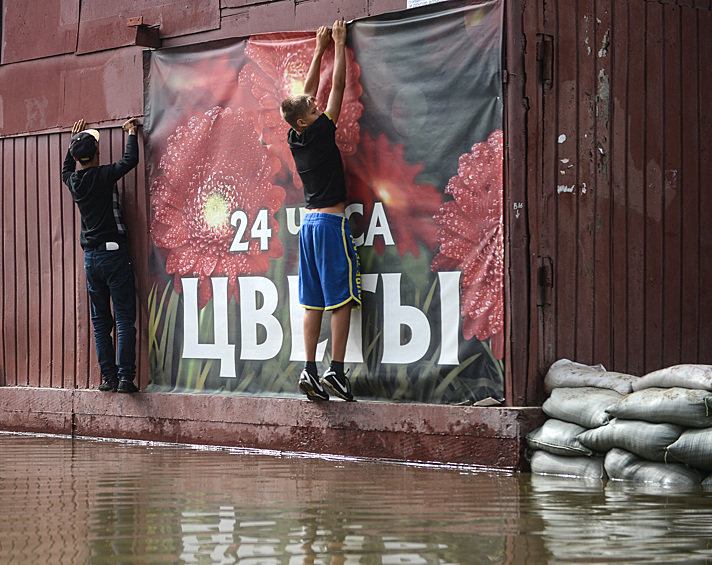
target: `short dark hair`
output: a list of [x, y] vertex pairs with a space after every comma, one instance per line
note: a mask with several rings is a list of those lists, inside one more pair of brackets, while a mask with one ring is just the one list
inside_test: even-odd
[[280, 108], [281, 115], [286, 122], [295, 129], [298, 129], [297, 120], [304, 117], [307, 113], [312, 96], [305, 94], [292, 96], [282, 101]]

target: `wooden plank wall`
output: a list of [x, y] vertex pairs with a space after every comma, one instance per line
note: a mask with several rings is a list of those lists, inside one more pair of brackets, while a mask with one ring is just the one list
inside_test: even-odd
[[[712, 52], [712, 12], [709, 0], [679, 2], [591, 0], [540, 2], [537, 15], [529, 15], [528, 40], [541, 33], [554, 37], [553, 89], [527, 84], [534, 107], [529, 119], [529, 157], [541, 159], [529, 169], [529, 181], [541, 189], [541, 213], [534, 213], [533, 248], [553, 263], [552, 302], [539, 308], [539, 374], [557, 359], [566, 358], [638, 375], [679, 363], [712, 363], [712, 301], [708, 290], [712, 282], [712, 229], [708, 218], [712, 215], [710, 129], [712, 122], [712, 74], [708, 60]], [[536, 72], [535, 54], [527, 53], [528, 68]]]
[[505, 166], [505, 191], [504, 214], [506, 242], [505, 263], [505, 326], [506, 330], [505, 385], [505, 397], [508, 405], [519, 406], [536, 405], [539, 400], [539, 379], [536, 374], [537, 362], [536, 355], [529, 355], [529, 351], [537, 351], [536, 340], [532, 346], [531, 340], [537, 337], [536, 325], [532, 328], [532, 321], [537, 319], [536, 298], [531, 295], [532, 273], [536, 273], [536, 266], [532, 259], [530, 243], [532, 223], [539, 209], [539, 196], [530, 189], [528, 167], [537, 162], [527, 150], [528, 146], [539, 147], [528, 139], [536, 125], [527, 121], [530, 98], [536, 91], [530, 92], [527, 83], [527, 76], [536, 77], [535, 68], [526, 68], [524, 55], [527, 51], [527, 39], [524, 29], [536, 29], [536, 10], [525, 10], [523, 0], [505, 4], [505, 67], [506, 71], [504, 116], [506, 141]]
[[[79, 244], [80, 218], [68, 191], [61, 181], [61, 170], [69, 139], [69, 133], [52, 134], [0, 139], [2, 167], [2, 246], [3, 268], [0, 280], [2, 320], [0, 358], [0, 383], [4, 385], [73, 388], [96, 388], [100, 382], [89, 312], [89, 305], [83, 266], [83, 253]], [[146, 336], [148, 283], [147, 279], [148, 201], [146, 191], [142, 151], [141, 163], [118, 184], [132, 240], [132, 256], [137, 275], [138, 336]], [[125, 136], [120, 127], [101, 129], [101, 163], [115, 162], [123, 155]], [[148, 383], [148, 353], [146, 339], [139, 339], [137, 347], [138, 380], [141, 386]]]

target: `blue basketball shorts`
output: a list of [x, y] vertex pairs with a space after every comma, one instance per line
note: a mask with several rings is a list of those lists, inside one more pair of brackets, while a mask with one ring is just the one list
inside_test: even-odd
[[358, 308], [361, 304], [361, 281], [359, 259], [355, 243], [346, 218], [340, 215], [315, 212], [306, 213], [299, 232], [299, 249], [300, 253], [299, 272], [299, 300], [301, 306], [308, 309], [325, 310], [333, 310], [353, 300], [353, 307]]

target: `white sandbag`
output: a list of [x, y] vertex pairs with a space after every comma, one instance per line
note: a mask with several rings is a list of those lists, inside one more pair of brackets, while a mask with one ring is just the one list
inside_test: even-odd
[[664, 485], [673, 484], [698, 485], [701, 481], [700, 472], [681, 464], [667, 464], [646, 461], [627, 451], [618, 448], [614, 448], [606, 454], [604, 464], [606, 473], [613, 480], [635, 481], [635, 482], [660, 484]]
[[543, 410], [549, 417], [580, 425], [586, 428], [595, 428], [608, 422], [609, 418], [607, 409], [615, 406], [623, 397], [613, 390], [588, 387], [580, 387], [578, 388], [559, 388], [552, 390], [550, 397], [543, 404]]
[[592, 455], [592, 450], [580, 443], [576, 438], [577, 435], [585, 431], [587, 429], [576, 424], [554, 419], [549, 419], [542, 426], [531, 432], [526, 437], [527, 443], [532, 450], [540, 449], [555, 454], [567, 456], [588, 456]]
[[707, 489], [712, 489], [712, 474], [710, 474], [707, 478], [702, 481], [702, 486]]
[[599, 453], [618, 447], [650, 461], [665, 462], [666, 448], [677, 440], [682, 435], [686, 428], [680, 425], [665, 423], [651, 423], [643, 421], [619, 419], [615, 418], [605, 425], [582, 432], [577, 438], [580, 443]]
[[636, 391], [654, 387], [657, 388], [671, 388], [675, 387], [706, 390], [712, 392], [712, 365], [682, 364], [652, 372], [640, 378], [633, 383], [633, 390]]
[[671, 444], [667, 449], [667, 453], [676, 460], [699, 469], [712, 470], [712, 428], [686, 430], [678, 440]]
[[674, 423], [689, 427], [700, 428], [712, 426], [712, 392], [675, 387], [667, 389], [655, 388], [646, 389], [632, 393], [624, 397], [614, 406], [607, 411], [611, 417], [661, 423]]
[[628, 394], [633, 391], [633, 384], [638, 377], [631, 375], [606, 371], [602, 365], [590, 366], [574, 362], [567, 359], [561, 359], [551, 365], [545, 377], [545, 389], [550, 392], [557, 388], [594, 387], [614, 390], [621, 394]]
[[574, 457], [557, 455], [541, 450], [533, 451], [530, 461], [532, 473], [540, 475], [551, 475], [605, 480], [606, 476], [602, 457]]

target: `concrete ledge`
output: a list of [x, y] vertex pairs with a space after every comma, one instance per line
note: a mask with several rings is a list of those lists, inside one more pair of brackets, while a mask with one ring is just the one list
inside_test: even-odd
[[0, 430], [63, 434], [102, 438], [115, 438], [265, 449], [409, 461], [479, 465], [495, 468], [521, 470], [527, 466], [523, 456], [526, 434], [543, 423], [545, 418], [540, 408], [473, 407], [375, 402], [348, 403], [337, 401], [314, 403], [300, 399], [268, 398], [189, 394], [143, 393], [132, 395], [85, 390], [14, 387], [0, 387]]

